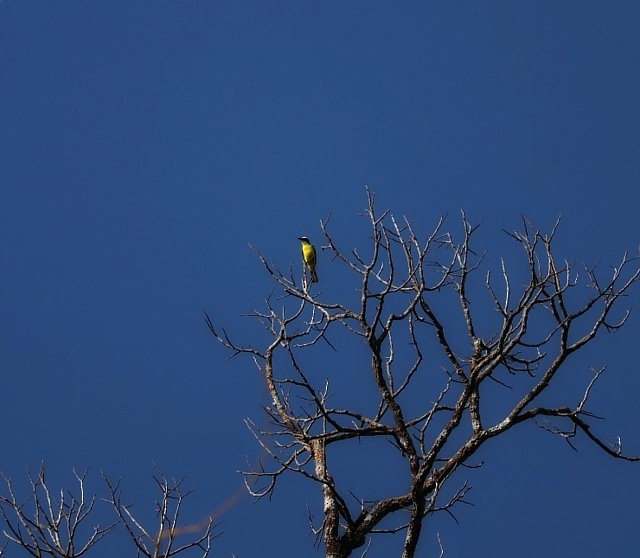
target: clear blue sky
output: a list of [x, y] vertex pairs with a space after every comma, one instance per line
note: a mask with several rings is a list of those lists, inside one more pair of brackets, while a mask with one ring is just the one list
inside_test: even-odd
[[[251, 361], [232, 360], [213, 342], [202, 320], [203, 309], [238, 334], [252, 334], [242, 315], [260, 306], [271, 284], [247, 245], [249, 241], [284, 269], [299, 258], [298, 235], [320, 239], [319, 220], [332, 213], [335, 234], [344, 247], [362, 246], [367, 234], [358, 215], [365, 207], [364, 184], [377, 193], [379, 207], [410, 216], [427, 231], [440, 215], [464, 208], [472, 221], [483, 222], [481, 239], [495, 258], [502, 227], [515, 228], [524, 213], [545, 228], [562, 213], [559, 250], [570, 259], [611, 265], [624, 250], [637, 251], [640, 238], [637, 192], [640, 181], [640, 4], [631, 1], [501, 2], [222, 2], [114, 1], [110, 2], [3, 0], [0, 4], [0, 344], [2, 437], [0, 469], [21, 483], [25, 469], [46, 461], [57, 485], [72, 485], [70, 467], [93, 466], [94, 488], [101, 490], [99, 470], [124, 479], [125, 498], [141, 510], [153, 507], [152, 462], [197, 488], [184, 520], [198, 520], [233, 494], [241, 482], [235, 471], [259, 453], [242, 421], [247, 416], [261, 421], [262, 388]], [[577, 454], [556, 439], [530, 427], [486, 448], [484, 469], [469, 472], [474, 506], [459, 509], [460, 526], [443, 515], [426, 528], [421, 555], [436, 555], [435, 531], [439, 531], [448, 556], [633, 556], [640, 545], [637, 523], [640, 466], [610, 461], [580, 439]], [[295, 478], [281, 484], [273, 501], [253, 504], [247, 496], [227, 513], [212, 554], [217, 557], [316, 556], [306, 524], [306, 501], [316, 505], [319, 495]], [[640, 341], [637, 314], [622, 333], [607, 337], [575, 364], [577, 375], [608, 362], [609, 370], [593, 400], [593, 409], [608, 419], [598, 427], [612, 439], [622, 433], [628, 450], [640, 453], [639, 369], [632, 353]], [[94, 556], [132, 555], [133, 549], [117, 537], [98, 548]], [[370, 558], [389, 556], [391, 541], [372, 546]], [[331, 289], [331, 263], [321, 260], [321, 280]], [[355, 376], [348, 388], [359, 390]]]

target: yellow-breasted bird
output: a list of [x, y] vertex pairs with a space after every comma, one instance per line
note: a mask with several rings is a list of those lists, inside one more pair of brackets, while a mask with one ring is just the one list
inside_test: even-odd
[[315, 246], [313, 246], [308, 238], [303, 236], [298, 238], [302, 244], [302, 254], [303, 260], [305, 264], [308, 268], [310, 272], [311, 276], [311, 282], [314, 283], [318, 282], [318, 278], [316, 270], [316, 260], [317, 262]]

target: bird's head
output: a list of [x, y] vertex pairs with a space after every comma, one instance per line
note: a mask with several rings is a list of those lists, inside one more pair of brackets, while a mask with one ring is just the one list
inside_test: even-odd
[[300, 237], [298, 237], [298, 241], [299, 240], [304, 244], [310, 244], [310, 241], [308, 237], [304, 236]]

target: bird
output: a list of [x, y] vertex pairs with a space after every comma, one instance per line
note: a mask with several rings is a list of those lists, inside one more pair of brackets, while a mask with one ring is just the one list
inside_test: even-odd
[[302, 255], [304, 263], [308, 268], [310, 272], [311, 276], [311, 282], [314, 283], [318, 282], [318, 278], [316, 270], [316, 252], [315, 248], [311, 243], [308, 237], [303, 236], [298, 238], [302, 244]]

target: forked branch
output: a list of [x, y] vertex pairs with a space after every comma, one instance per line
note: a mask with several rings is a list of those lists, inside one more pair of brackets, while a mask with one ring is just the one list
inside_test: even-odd
[[87, 494], [86, 487], [87, 469], [83, 473], [73, 472], [77, 485], [77, 491], [64, 490], [54, 491], [47, 478], [45, 465], [41, 464], [38, 475], [27, 474], [30, 487], [30, 496], [24, 500], [18, 499], [12, 479], [2, 474], [7, 492], [0, 494], [0, 509], [6, 528], [3, 532], [8, 541], [22, 548], [34, 557], [49, 556], [61, 558], [76, 558], [84, 555], [92, 549], [117, 526], [117, 522], [103, 527], [98, 524], [88, 525], [93, 519], [96, 496]]

